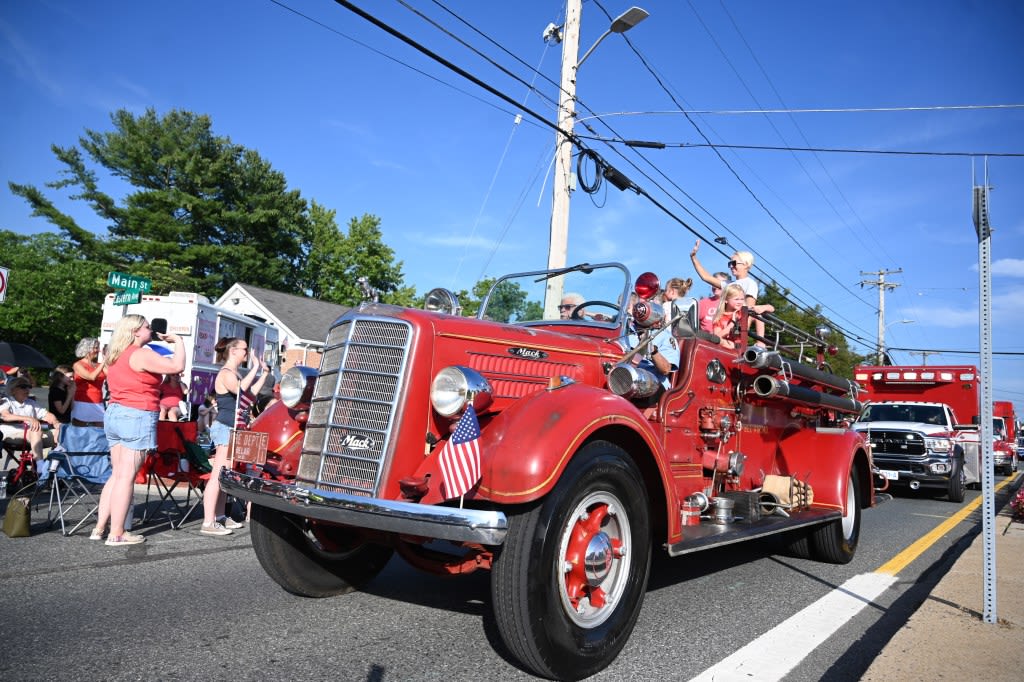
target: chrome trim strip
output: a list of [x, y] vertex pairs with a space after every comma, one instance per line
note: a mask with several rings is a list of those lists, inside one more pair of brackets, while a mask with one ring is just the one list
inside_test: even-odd
[[267, 480], [242, 473], [221, 469], [220, 484], [228, 494], [282, 512], [329, 522], [402, 534], [488, 545], [499, 545], [503, 543], [507, 530], [507, 519], [503, 512], [429, 505], [380, 499], [328, 491], [303, 488], [299, 485]]

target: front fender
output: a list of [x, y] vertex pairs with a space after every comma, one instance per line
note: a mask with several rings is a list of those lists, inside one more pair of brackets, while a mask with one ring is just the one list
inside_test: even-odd
[[551, 490], [572, 456], [592, 434], [605, 427], [617, 425], [635, 432], [653, 452], [660, 448], [659, 438], [639, 410], [626, 400], [606, 390], [583, 384], [574, 384], [553, 390], [547, 390], [522, 399], [491, 420], [481, 441], [482, 463], [482, 480], [475, 497], [508, 504], [529, 502], [541, 497]]

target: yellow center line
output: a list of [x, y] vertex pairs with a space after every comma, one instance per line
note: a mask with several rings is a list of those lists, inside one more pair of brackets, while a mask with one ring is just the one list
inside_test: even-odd
[[[909, 546], [880, 567], [874, 572], [883, 574], [896, 575], [928, 549], [955, 526], [965, 519], [983, 503], [983, 497], [979, 496], [941, 524]], [[1016, 475], [1005, 479], [999, 484], [995, 486], [993, 495], [1016, 479]]]

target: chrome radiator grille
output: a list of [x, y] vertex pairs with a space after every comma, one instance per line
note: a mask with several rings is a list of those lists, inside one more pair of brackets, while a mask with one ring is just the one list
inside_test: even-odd
[[403, 321], [371, 318], [356, 318], [343, 321], [330, 332], [323, 356], [308, 420], [299, 475], [325, 488], [358, 494], [372, 495], [376, 490], [387, 451], [411, 336], [411, 327]]
[[874, 454], [883, 454], [917, 456], [925, 454], [924, 440], [921, 435], [913, 432], [891, 431], [872, 431], [870, 433], [870, 441], [874, 449]]

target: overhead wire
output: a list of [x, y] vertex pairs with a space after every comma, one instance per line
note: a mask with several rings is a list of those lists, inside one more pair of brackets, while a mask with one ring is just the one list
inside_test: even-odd
[[[509, 96], [408, 36], [359, 8], [347, 0], [335, 0], [335, 2], [377, 27], [434, 60], [493, 95], [519, 109], [533, 118], [542, 126], [549, 127], [568, 139], [581, 150], [587, 148], [578, 137], [562, 129], [556, 124], [552, 123], [527, 106], [518, 103]], [[659, 202], [653, 200], [647, 193], [643, 194], [664, 212], [692, 230], [693, 229]], [[833, 322], [834, 326], [852, 339], [865, 341], [860, 335], [849, 332]], [[292, 12], [293, 10], [275, 0], [271, 0]], [[379, 54], [391, 57], [371, 48], [367, 48]], [[333, 30], [314, 20], [310, 20], [333, 31]], [[434, 77], [424, 74], [436, 81]]]

